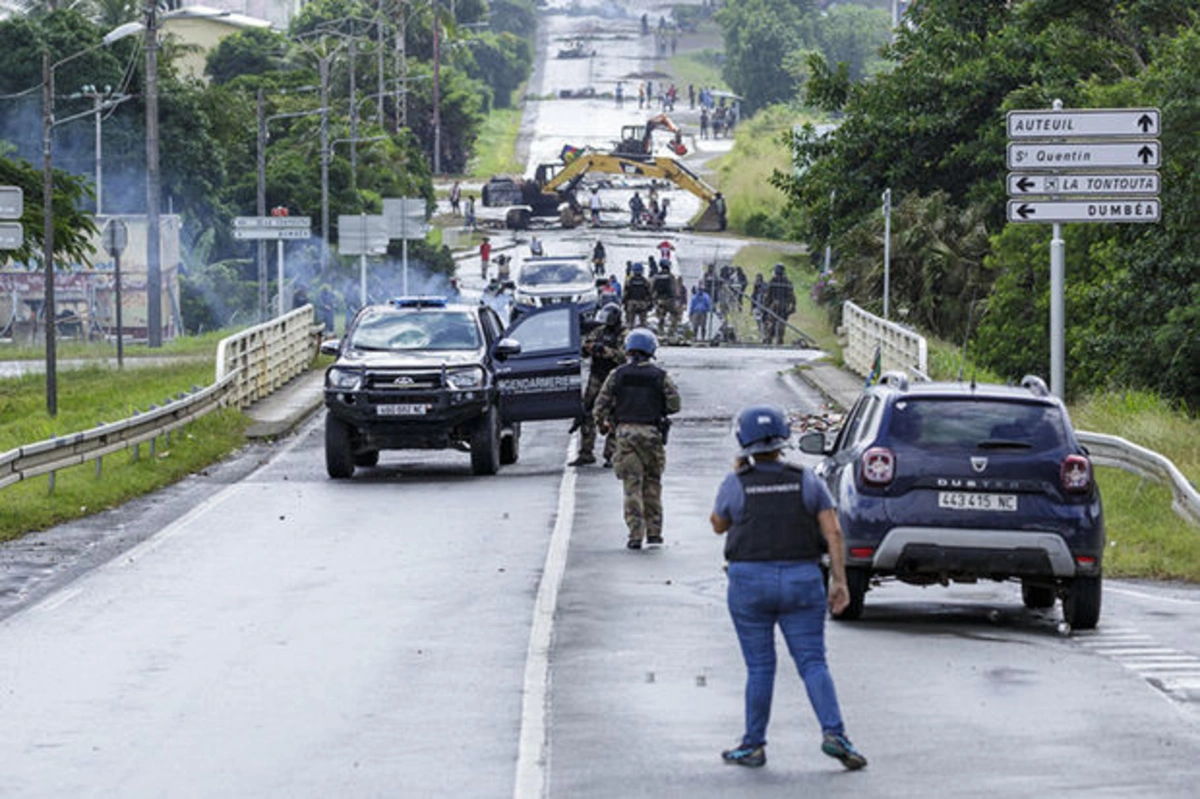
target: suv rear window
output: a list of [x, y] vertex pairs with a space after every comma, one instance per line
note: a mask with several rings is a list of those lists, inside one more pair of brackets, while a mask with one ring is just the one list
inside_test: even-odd
[[1066, 436], [1061, 413], [1056, 407], [1048, 404], [994, 400], [964, 401], [960, 399], [901, 399], [893, 405], [887, 437], [895, 443], [926, 449], [1023, 449], [1037, 452], [1057, 449], [1065, 443]]
[[383, 351], [430, 350], [474, 350], [480, 346], [479, 330], [472, 315], [461, 311], [433, 311], [424, 310], [405, 313], [385, 311], [367, 311], [354, 328], [350, 344], [354, 349]]

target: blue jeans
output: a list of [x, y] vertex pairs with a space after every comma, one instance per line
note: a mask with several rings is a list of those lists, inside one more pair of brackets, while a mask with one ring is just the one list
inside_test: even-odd
[[765, 744], [773, 694], [776, 660], [774, 630], [777, 623], [781, 628], [790, 653], [804, 682], [808, 697], [824, 733], [845, 733], [834, 684], [825, 659], [824, 631], [826, 596], [821, 569], [815, 561], [729, 562], [727, 601], [747, 668], [745, 696], [745, 732], [742, 745], [756, 746]]

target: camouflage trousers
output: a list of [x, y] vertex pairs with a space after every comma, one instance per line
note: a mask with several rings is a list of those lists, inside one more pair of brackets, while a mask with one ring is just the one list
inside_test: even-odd
[[625, 304], [626, 322], [628, 328], [641, 327], [648, 327], [647, 319], [649, 311], [651, 310], [651, 303], [647, 301], [632, 300]]
[[663, 520], [661, 477], [665, 468], [666, 456], [661, 434], [656, 426], [641, 424], [622, 424], [617, 427], [614, 466], [615, 476], [622, 481], [624, 492], [624, 516], [630, 540], [641, 541], [644, 537], [661, 537]]
[[[582, 400], [583, 408], [583, 415], [580, 425], [580, 438], [579, 455], [593, 455], [597, 436], [597, 428], [593, 414], [596, 400], [607, 374], [599, 375], [593, 371], [589, 377]], [[612, 459], [615, 453], [615, 435], [609, 434], [605, 439], [603, 456], [606, 461]]]
[[662, 335], [669, 335], [675, 333], [680, 321], [680, 316], [677, 304], [673, 299], [658, 299], [655, 304], [655, 311], [657, 319], [657, 334]]

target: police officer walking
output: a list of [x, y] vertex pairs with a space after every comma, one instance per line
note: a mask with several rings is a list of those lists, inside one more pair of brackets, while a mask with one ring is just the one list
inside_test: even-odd
[[632, 264], [630, 268], [631, 273], [625, 285], [622, 301], [626, 319], [631, 327], [644, 327], [647, 323], [646, 318], [652, 304], [651, 285], [644, 273], [644, 265], [640, 262]]
[[668, 416], [681, 410], [681, 401], [677, 387], [666, 372], [650, 362], [657, 350], [657, 341], [652, 331], [637, 327], [626, 336], [624, 348], [629, 360], [613, 371], [603, 384], [595, 404], [595, 423], [602, 433], [615, 432], [616, 448], [614, 460], [615, 474], [624, 484], [624, 516], [628, 531], [627, 547], [632, 550], [642, 549], [643, 540], [649, 545], [661, 545], [663, 520], [661, 479], [665, 466], [665, 448]]
[[679, 322], [679, 312], [676, 301], [676, 285], [670, 270], [670, 262], [666, 260], [660, 260], [658, 274], [652, 279], [651, 284], [657, 321], [657, 331], [659, 335], [673, 335]]
[[[623, 343], [622, 316], [620, 308], [614, 304], [603, 305], [596, 315], [600, 324], [589, 333], [582, 346], [583, 355], [590, 358], [589, 375], [583, 398], [583, 414], [579, 423], [580, 435], [578, 455], [569, 465], [574, 466], [593, 464], [597, 461], [594, 452], [596, 433], [596, 424], [593, 414], [599, 392], [609, 374], [623, 362]], [[613, 435], [607, 435], [604, 448], [604, 467], [611, 467], [615, 448], [615, 441]]]
[[[726, 763], [754, 767], [765, 765], [766, 730], [770, 714], [775, 673], [775, 626], [779, 626], [800, 674], [823, 733], [821, 750], [853, 771], [868, 764], [847, 738], [835, 689], [825, 657], [824, 629], [826, 604], [836, 614], [849, 605], [843, 540], [831, 497], [823, 482], [811, 471], [782, 461], [780, 455], [792, 432], [782, 410], [772, 405], [746, 407], [737, 417], [735, 433], [740, 450], [734, 469], [721, 483], [710, 520], [715, 534], [728, 533], [723, 554], [728, 562], [727, 602], [746, 665], [745, 732], [739, 744], [721, 754]], [[826, 550], [830, 557], [830, 582], [827, 596], [819, 560]]]
[[766, 308], [764, 315], [766, 344], [783, 344], [787, 320], [795, 310], [796, 298], [793, 284], [786, 275], [783, 264], [777, 263], [774, 268], [774, 273], [765, 290]]

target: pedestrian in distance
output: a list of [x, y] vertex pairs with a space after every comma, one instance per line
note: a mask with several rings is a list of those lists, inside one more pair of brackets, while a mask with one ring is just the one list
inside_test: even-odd
[[594, 246], [592, 255], [593, 273], [595, 277], [602, 277], [605, 271], [606, 255], [606, 250], [601, 240], [597, 240]]
[[601, 219], [601, 201], [598, 194], [598, 188], [592, 187], [589, 198], [590, 218], [591, 223], [594, 227], [600, 225]]
[[532, 235], [529, 243], [530, 255], [536, 257], [544, 256], [544, 248], [542, 243], [536, 235]]
[[[782, 409], [771, 405], [753, 405], [742, 410], [736, 418], [735, 435], [739, 451], [733, 470], [720, 484], [710, 520], [715, 534], [727, 534], [723, 551], [728, 565], [727, 603], [747, 669], [745, 696], [745, 729], [740, 743], [721, 754], [726, 763], [752, 767], [763, 766], [776, 667], [775, 630], [779, 626], [800, 675], [822, 731], [821, 751], [854, 771], [868, 764], [847, 738], [834, 684], [825, 656], [824, 627], [827, 608], [838, 614], [849, 605], [844, 545], [832, 498], [823, 482], [810, 470], [787, 463], [780, 457], [792, 433]], [[829, 553], [829, 587], [827, 593], [820, 563], [823, 553]]]
[[[575, 466], [593, 464], [597, 461], [594, 452], [597, 429], [593, 413], [600, 390], [609, 374], [624, 362], [622, 316], [620, 307], [615, 304], [604, 304], [597, 313], [597, 320], [600, 324], [587, 335], [581, 347], [582, 354], [589, 359], [589, 374], [583, 397], [583, 413], [579, 421], [580, 436], [578, 454], [568, 465]], [[616, 442], [611, 434], [606, 436], [603, 455], [605, 468], [611, 468]]]
[[679, 412], [682, 406], [678, 389], [666, 371], [651, 363], [657, 349], [657, 340], [652, 332], [644, 328], [635, 328], [625, 337], [624, 348], [628, 360], [610, 373], [600, 390], [595, 406], [595, 420], [598, 431], [603, 434], [615, 433], [614, 474], [622, 481], [624, 496], [624, 518], [628, 531], [626, 546], [631, 550], [640, 550], [644, 544], [657, 547], [663, 544], [663, 518], [661, 478], [666, 464], [665, 448], [669, 426], [668, 416]]
[[452, 215], [459, 216], [461, 212], [460, 206], [461, 198], [461, 187], [459, 181], [455, 181], [451, 188], [449, 195], [450, 208]]
[[782, 262], [774, 266], [773, 276], [765, 290], [765, 302], [766, 308], [764, 313], [765, 343], [772, 344], [783, 344], [788, 318], [795, 312], [796, 300], [794, 286], [787, 276]]
[[473, 232], [477, 230], [476, 226], [475, 203], [473, 195], [467, 195], [465, 202], [464, 229]]
[[645, 274], [645, 264], [638, 262], [630, 265], [630, 272], [624, 289], [622, 302], [626, 321], [632, 327], [645, 327], [647, 323], [647, 317], [653, 303], [651, 284]]
[[700, 341], [706, 338], [708, 316], [712, 310], [711, 298], [701, 284], [700, 286], [694, 287], [688, 309], [690, 322], [695, 340]]
[[481, 277], [486, 282], [488, 277], [492, 247], [489, 237], [485, 236], [482, 241], [479, 247], [479, 253], [481, 264]]
[[630, 222], [631, 227], [637, 227], [641, 219], [642, 215], [645, 211], [645, 204], [639, 192], [635, 191], [629, 202], [629, 207], [631, 215]]

